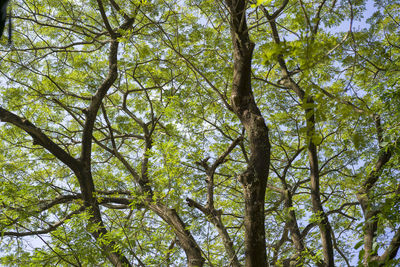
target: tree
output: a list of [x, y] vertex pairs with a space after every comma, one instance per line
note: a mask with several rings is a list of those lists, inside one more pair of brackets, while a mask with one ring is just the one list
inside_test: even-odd
[[399, 199], [400, 189], [399, 154], [400, 111], [399, 78], [399, 1], [379, 1], [365, 28], [354, 26], [365, 14], [366, 1], [220, 0], [216, 1], [132, 0], [38, 1], [13, 1], [15, 46], [2, 48], [0, 118], [1, 207], [0, 211], [1, 247], [1, 263], [5, 265], [72, 266], [340, 266], [394, 266], [399, 263], [400, 229]]

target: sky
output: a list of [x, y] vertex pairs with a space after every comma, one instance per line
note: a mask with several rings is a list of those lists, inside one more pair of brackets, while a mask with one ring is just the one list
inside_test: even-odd
[[[354, 21], [353, 24], [353, 29], [359, 29], [367, 27], [366, 21], [377, 9], [378, 8], [374, 5], [374, 1], [370, 0], [367, 3], [366, 9], [364, 14], [364, 18], [360, 21]], [[346, 21], [341, 24], [337, 29], [338, 33], [340, 31], [348, 31], [349, 27], [349, 21]], [[40, 246], [41, 241], [37, 241], [34, 239], [32, 239], [32, 245], [35, 246], [35, 245]], [[357, 259], [353, 259], [352, 264], [356, 264], [357, 263]], [[1, 251], [0, 254], [1, 256]]]

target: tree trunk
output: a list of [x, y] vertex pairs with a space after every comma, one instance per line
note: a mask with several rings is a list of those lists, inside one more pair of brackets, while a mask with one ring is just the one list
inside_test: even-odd
[[239, 179], [242, 184], [244, 189], [245, 207], [245, 217], [244, 221], [245, 229], [245, 258], [246, 266], [251, 266], [258, 267], [267, 265], [265, 238], [265, 230], [264, 203], [266, 186], [268, 177], [270, 157], [270, 146], [268, 133], [268, 129], [254, 99], [251, 84], [251, 63], [254, 46], [249, 37], [246, 19], [246, 0], [226, 0], [226, 4], [229, 9], [231, 19], [230, 21], [231, 33], [234, 53], [234, 69], [231, 99], [233, 109], [246, 130], [250, 148], [250, 160], [246, 171], [240, 175]]

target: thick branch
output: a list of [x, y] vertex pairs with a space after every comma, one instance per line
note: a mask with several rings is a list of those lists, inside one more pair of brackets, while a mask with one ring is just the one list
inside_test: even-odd
[[111, 35], [114, 39], [116, 34], [113, 30], [110, 24], [103, 6], [102, 0], [97, 0], [98, 5], [100, 13], [106, 28], [110, 35]]
[[0, 121], [9, 123], [23, 130], [30, 135], [33, 139], [33, 144], [40, 145], [52, 154], [58, 159], [74, 171], [78, 170], [80, 165], [79, 161], [74, 158], [55, 143], [45, 134], [37, 127], [32, 123], [26, 119], [24, 119], [9, 111], [0, 107]]
[[81, 159], [86, 168], [90, 167], [91, 158], [91, 154], [92, 136], [94, 124], [99, 109], [102, 101], [105, 96], [112, 85], [117, 78], [118, 74], [117, 60], [118, 48], [118, 42], [115, 40], [111, 41], [109, 56], [109, 72], [106, 78], [100, 86], [96, 93], [92, 98], [92, 101], [86, 112], [86, 119], [83, 131], [82, 140], [82, 146]]
[[181, 246], [184, 250], [186, 254], [188, 267], [199, 267], [203, 266], [204, 262], [204, 258], [202, 257], [200, 248], [192, 235], [185, 224], [181, 219], [177, 213], [175, 209], [171, 209], [160, 203], [149, 203], [149, 208], [162, 218], [168, 225], [172, 226]]
[[217, 210], [212, 207], [205, 207], [190, 198], [186, 198], [188, 206], [193, 207], [197, 209], [203, 213], [206, 217], [217, 229], [219, 235], [222, 240], [224, 246], [229, 258], [229, 266], [240, 267], [241, 265], [237, 257], [236, 252], [234, 248], [233, 243], [225, 226], [222, 221], [221, 214], [222, 214], [221, 210]]

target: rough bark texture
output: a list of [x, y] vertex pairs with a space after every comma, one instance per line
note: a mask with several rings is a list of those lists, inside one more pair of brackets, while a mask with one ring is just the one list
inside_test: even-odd
[[245, 229], [245, 258], [246, 266], [251, 266], [258, 267], [267, 265], [265, 239], [264, 216], [264, 203], [266, 186], [268, 177], [270, 157], [270, 146], [268, 133], [268, 129], [254, 99], [251, 84], [251, 63], [254, 44], [250, 41], [246, 19], [246, 7], [247, 1], [243, 0], [226, 0], [225, 2], [229, 10], [232, 41], [233, 45], [234, 69], [231, 99], [233, 109], [246, 130], [250, 149], [250, 161], [246, 171], [240, 175], [239, 179], [242, 184], [244, 189], [245, 207], [245, 217], [244, 221]]

